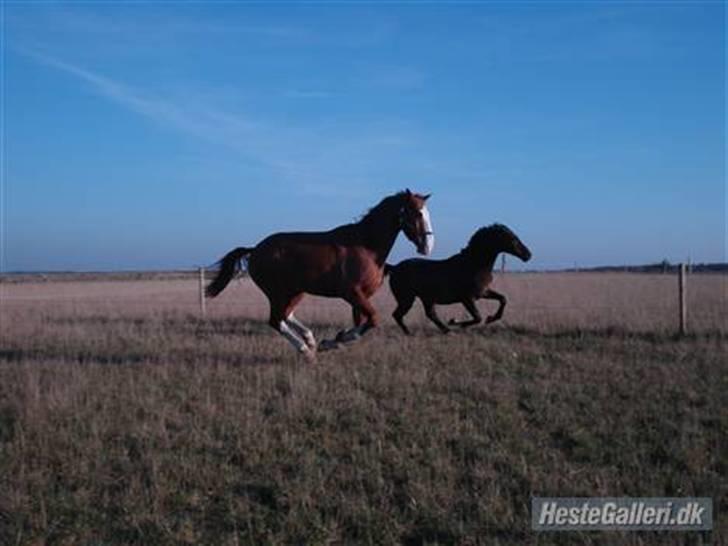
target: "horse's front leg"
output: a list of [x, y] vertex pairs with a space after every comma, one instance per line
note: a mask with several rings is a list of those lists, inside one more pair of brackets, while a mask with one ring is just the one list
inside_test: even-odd
[[450, 332], [450, 330], [441, 320], [437, 314], [434, 303], [429, 301], [422, 300], [425, 311], [426, 316], [439, 328], [442, 333], [446, 334]]
[[486, 318], [486, 323], [490, 323], [499, 320], [503, 315], [506, 304], [506, 300], [505, 296], [491, 289], [487, 289], [480, 298], [487, 299], [491, 299], [499, 301], [499, 306], [495, 313], [491, 315]]
[[312, 331], [295, 317], [292, 312], [291, 312], [286, 319], [286, 323], [300, 336], [302, 337], [308, 348], [315, 351], [316, 349], [316, 343], [314, 335]]
[[466, 299], [461, 302], [466, 309], [469, 313], [473, 319], [459, 321], [452, 318], [449, 322], [450, 325], [461, 326], [459, 327], [464, 328], [481, 323], [482, 321], [482, 317], [473, 299]]
[[[357, 325], [350, 329], [341, 331], [336, 335], [336, 341], [346, 343], [356, 340], [370, 330], [378, 325], [378, 318], [376, 310], [366, 296], [361, 291], [356, 290], [350, 300], [353, 311], [354, 320]], [[361, 320], [362, 316], [364, 319], [363, 323]]]
[[[319, 345], [319, 350], [323, 351], [333, 349], [338, 347], [340, 343], [349, 343], [358, 339], [368, 331], [378, 325], [378, 316], [376, 310], [368, 299], [364, 294], [357, 290], [347, 299], [352, 306], [352, 310], [355, 324], [358, 318], [359, 324], [350, 329], [339, 331], [333, 340], [323, 340]], [[362, 323], [361, 316], [365, 319]]]

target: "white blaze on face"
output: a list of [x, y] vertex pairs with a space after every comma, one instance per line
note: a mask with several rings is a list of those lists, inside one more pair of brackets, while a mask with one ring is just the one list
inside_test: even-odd
[[426, 205], [423, 205], [420, 212], [421, 212], [424, 226], [426, 234], [425, 237], [425, 254], [430, 255], [434, 247], [434, 235], [431, 221], [429, 212]]

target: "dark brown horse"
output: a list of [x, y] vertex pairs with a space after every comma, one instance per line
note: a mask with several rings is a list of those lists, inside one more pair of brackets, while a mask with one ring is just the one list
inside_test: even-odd
[[444, 260], [408, 259], [395, 266], [386, 265], [385, 272], [390, 275], [390, 286], [398, 304], [393, 316], [405, 333], [411, 334], [403, 319], [418, 296], [421, 300], [427, 316], [445, 334], [451, 330], [438, 318], [434, 304], [445, 304], [462, 303], [471, 316], [472, 320], [456, 321], [451, 319], [450, 324], [465, 327], [483, 322], [475, 303], [478, 298], [498, 300], [499, 307], [495, 314], [487, 317], [486, 324], [501, 319], [507, 299], [501, 294], [489, 288], [493, 278], [492, 273], [493, 266], [499, 253], [504, 252], [514, 255], [527, 262], [531, 257], [531, 252], [510, 229], [501, 224], [494, 224], [478, 230], [471, 238], [466, 248], [456, 255]]
[[275, 233], [253, 247], [238, 247], [219, 260], [219, 272], [206, 291], [208, 297], [215, 297], [225, 288], [240, 267], [241, 260], [247, 257], [247, 269], [250, 276], [267, 297], [270, 304], [269, 325], [281, 334], [301, 353], [309, 359], [313, 359], [317, 348], [313, 333], [294, 316], [293, 311], [306, 294], [345, 299], [353, 308], [354, 328], [340, 331], [334, 340], [324, 340], [319, 348], [324, 349], [336, 348], [339, 342], [353, 341], [378, 324], [377, 314], [369, 299], [383, 283], [385, 262], [401, 229], [421, 254], [429, 254], [435, 241], [426, 204], [429, 195], [416, 194], [407, 190], [385, 198], [368, 212], [359, 222], [341, 226], [326, 232]]

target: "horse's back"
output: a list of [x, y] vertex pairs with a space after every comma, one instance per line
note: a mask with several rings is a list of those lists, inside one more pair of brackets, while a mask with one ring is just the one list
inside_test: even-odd
[[418, 276], [430, 274], [436, 274], [449, 269], [452, 258], [444, 260], [436, 260], [421, 258], [410, 258], [403, 261], [394, 266], [390, 266], [389, 271], [392, 276]]
[[390, 284], [392, 291], [396, 293], [409, 292], [416, 294], [427, 291], [432, 284], [437, 282], [445, 273], [446, 265], [447, 260], [432, 260], [421, 258], [412, 258], [403, 261], [389, 268]]
[[311, 294], [332, 297], [345, 297], [352, 282], [359, 285], [368, 296], [376, 290], [382, 282], [382, 272], [366, 249], [358, 245], [350, 244], [346, 237], [346, 233], [339, 229], [326, 232], [281, 232], [270, 235], [258, 244], [248, 260], [248, 271], [255, 282], [263, 289], [272, 289], [295, 293], [304, 292]]
[[461, 300], [468, 285], [463, 265], [457, 255], [441, 260], [432, 260], [420, 258], [414, 258], [403, 261], [389, 269], [390, 281], [390, 286], [395, 297], [399, 295], [412, 295], [436, 303], [454, 303]]

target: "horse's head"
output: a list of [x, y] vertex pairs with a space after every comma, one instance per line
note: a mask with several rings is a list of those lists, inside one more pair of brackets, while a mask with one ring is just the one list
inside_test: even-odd
[[402, 194], [403, 202], [400, 212], [400, 225], [407, 238], [416, 246], [417, 250], [420, 254], [427, 255], [431, 253], [434, 246], [434, 235], [428, 209], [426, 203], [430, 196], [413, 193], [408, 189]]
[[525, 262], [529, 261], [532, 255], [527, 246], [517, 237], [513, 231], [503, 224], [496, 223], [490, 226], [479, 229], [473, 236], [468, 246], [475, 251], [480, 254], [487, 251], [504, 252], [516, 256]]

